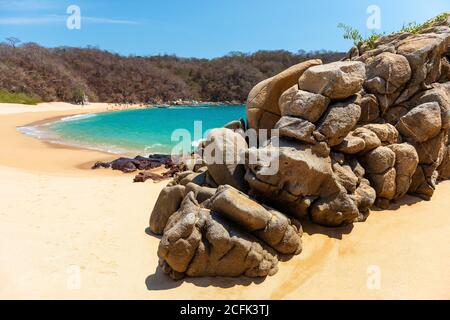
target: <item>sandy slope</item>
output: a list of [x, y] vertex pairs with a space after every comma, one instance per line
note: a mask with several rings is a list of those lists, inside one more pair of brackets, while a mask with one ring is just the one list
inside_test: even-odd
[[[106, 108], [79, 109], [68, 106], [63, 111], [43, 108], [38, 112], [13, 113], [11, 107], [0, 107], [0, 298], [68, 298], [213, 299], [289, 299], [310, 298], [343, 299], [439, 298], [450, 299], [450, 182], [441, 183], [432, 202], [423, 202], [409, 196], [399, 209], [372, 213], [367, 222], [341, 229], [332, 230], [305, 224], [304, 253], [280, 264], [280, 273], [264, 280], [211, 278], [193, 279], [177, 282], [168, 279], [157, 267], [156, 251], [159, 239], [145, 233], [150, 210], [164, 183], [132, 184], [131, 176], [109, 171], [92, 171], [85, 169], [95, 160], [112, 158], [103, 153], [53, 146], [22, 135], [15, 130], [16, 126], [48, 118], [83, 112], [101, 111]], [[380, 283], [379, 288], [368, 287], [376, 273], [380, 273], [374, 284]], [[22, 112], [24, 107], [16, 107]]]

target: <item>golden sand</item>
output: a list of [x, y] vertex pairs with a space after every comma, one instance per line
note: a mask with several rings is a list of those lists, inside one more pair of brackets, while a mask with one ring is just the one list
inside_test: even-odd
[[84, 109], [65, 104], [52, 104], [35, 107], [0, 105], [0, 299], [41, 299], [103, 298], [146, 299], [421, 299], [450, 298], [450, 182], [440, 183], [431, 202], [421, 201], [413, 197], [406, 197], [403, 202], [390, 210], [372, 212], [366, 222], [339, 229], [328, 229], [308, 224], [304, 226], [304, 250], [302, 254], [279, 264], [279, 273], [266, 279], [237, 279], [215, 278], [187, 279], [175, 282], [166, 277], [158, 267], [156, 251], [159, 239], [146, 233], [150, 211], [164, 183], [132, 184], [132, 176], [107, 170], [93, 171], [88, 169], [95, 161], [113, 159], [113, 155], [97, 152], [52, 145], [21, 134], [15, 127], [50, 118], [82, 113], [110, 110], [108, 105], [94, 105]]

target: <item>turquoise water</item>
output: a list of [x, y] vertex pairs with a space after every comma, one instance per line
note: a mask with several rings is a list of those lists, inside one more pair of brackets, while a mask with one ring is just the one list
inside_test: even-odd
[[[245, 105], [231, 106], [227, 105], [219, 106], [206, 106], [181, 106], [165, 108], [152, 108], [132, 110], [68, 117], [40, 128], [46, 131], [47, 138], [67, 144], [118, 153], [169, 153], [179, 140], [171, 141], [172, 132], [177, 129], [186, 129], [196, 140], [203, 137], [194, 137], [194, 121], [201, 121], [201, 131], [204, 135], [207, 130], [220, 127], [233, 120], [245, 118]], [[41, 137], [46, 135], [41, 133]]]

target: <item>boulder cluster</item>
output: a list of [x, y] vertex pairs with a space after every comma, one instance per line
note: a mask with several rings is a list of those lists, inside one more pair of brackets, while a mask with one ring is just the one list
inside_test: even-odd
[[[279, 256], [300, 254], [301, 250], [302, 220], [307, 219], [326, 227], [337, 227], [364, 220], [373, 206], [385, 209], [393, 202], [409, 193], [430, 200], [439, 180], [450, 179], [450, 148], [448, 139], [450, 124], [450, 19], [416, 33], [399, 33], [379, 38], [374, 45], [363, 44], [351, 49], [344, 60], [323, 65], [320, 60], [306, 61], [256, 85], [250, 93], [247, 104], [247, 123], [236, 121], [210, 133], [202, 147], [211, 147], [227, 160], [222, 164], [201, 162], [190, 171], [179, 173], [160, 194], [150, 218], [150, 231], [162, 236], [158, 251], [161, 268], [175, 280], [187, 276], [245, 276], [256, 277], [271, 275], [277, 271]], [[249, 147], [247, 133], [250, 129], [258, 131], [275, 129], [268, 141]], [[278, 168], [275, 174], [271, 173], [273, 163], [260, 155], [274, 153]]]
[[[114, 170], [122, 171], [124, 173], [129, 173], [138, 172], [134, 179], [134, 182], [144, 182], [151, 179], [153, 181], [162, 181], [171, 178], [183, 169], [183, 166], [179, 166], [169, 155], [154, 154], [147, 157], [139, 156], [132, 158], [121, 157], [110, 162], [96, 162], [91, 169], [95, 170], [101, 168], [110, 168]], [[168, 169], [161, 174], [153, 173], [153, 169], [162, 168]]]

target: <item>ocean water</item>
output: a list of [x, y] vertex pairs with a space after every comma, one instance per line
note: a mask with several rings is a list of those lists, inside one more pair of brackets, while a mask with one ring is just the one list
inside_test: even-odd
[[[202, 106], [179, 106], [164, 108], [152, 108], [73, 116], [64, 118], [58, 121], [35, 127], [23, 127], [18, 130], [52, 142], [121, 154], [137, 154], [170, 153], [174, 146], [179, 144], [182, 135], [185, 139], [189, 134], [194, 146], [204, 137], [208, 130], [220, 127], [233, 120], [245, 118], [245, 105], [236, 106], [224, 105], [215, 106], [204, 105]], [[178, 130], [176, 135], [172, 137], [174, 130]], [[197, 121], [197, 129], [194, 128]]]

